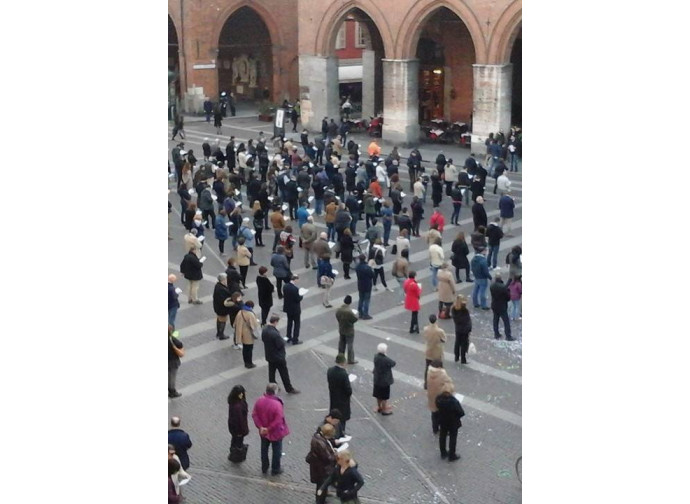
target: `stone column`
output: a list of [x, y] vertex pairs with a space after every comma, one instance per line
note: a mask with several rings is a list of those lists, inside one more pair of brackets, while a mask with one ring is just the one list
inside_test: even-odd
[[492, 65], [482, 65], [474, 64], [473, 69], [474, 86], [473, 95], [473, 115], [471, 152], [479, 154], [485, 154], [486, 150], [484, 142], [490, 133], [496, 133], [500, 131], [506, 133], [510, 130], [511, 122], [512, 78], [512, 64]]
[[339, 119], [339, 91], [338, 60], [334, 57], [323, 57], [308, 55], [299, 55], [299, 79], [300, 85], [301, 119], [303, 126], [308, 130], [313, 132], [321, 130], [321, 122], [324, 117]]
[[383, 59], [383, 78], [384, 112], [383, 140], [403, 146], [417, 145], [419, 143], [420, 131], [418, 121], [418, 107], [419, 61], [415, 59], [407, 60], [401, 60]]
[[362, 54], [362, 67], [363, 71], [362, 82], [362, 117], [368, 121], [370, 116], [371, 117], [375, 115], [375, 52], [371, 50], [364, 50]]

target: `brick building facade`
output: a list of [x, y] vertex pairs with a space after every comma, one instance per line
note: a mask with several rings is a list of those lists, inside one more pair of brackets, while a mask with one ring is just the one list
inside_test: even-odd
[[340, 101], [339, 57], [353, 58], [338, 39], [351, 34], [356, 26], [358, 59], [361, 66], [361, 85], [362, 116], [384, 113], [383, 139], [398, 143], [414, 143], [419, 135], [419, 122], [436, 118], [473, 124], [473, 143], [480, 144], [489, 132], [509, 129], [513, 118], [520, 115], [522, 1], [518, 0], [219, 0], [213, 2], [193, 2], [189, 0], [169, 0], [169, 57], [169, 67], [179, 69], [179, 87], [186, 109], [198, 109], [201, 95], [216, 99], [221, 91], [234, 92], [239, 99], [257, 100], [267, 95], [272, 102], [301, 99], [302, 121], [310, 130], [318, 130], [323, 117], [338, 117]]

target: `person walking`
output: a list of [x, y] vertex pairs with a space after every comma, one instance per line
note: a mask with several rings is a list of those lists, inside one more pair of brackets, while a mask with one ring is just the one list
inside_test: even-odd
[[[271, 381], [266, 387], [265, 394], [257, 400], [253, 407], [252, 416], [255, 425], [259, 430], [261, 441], [261, 463], [262, 473], [266, 474], [270, 466], [272, 476], [284, 473], [281, 467], [282, 445], [283, 440], [290, 432], [284, 414], [284, 402], [275, 394], [279, 386]], [[270, 464], [268, 455], [269, 445], [273, 451]]]
[[171, 427], [168, 432], [168, 444], [173, 445], [178, 456], [182, 467], [185, 471], [190, 467], [190, 461], [188, 451], [192, 446], [192, 442], [188, 433], [181, 428], [181, 421], [179, 417], [173, 416], [170, 421]]
[[521, 277], [519, 276], [514, 278], [510, 278], [507, 285], [510, 293], [510, 319], [513, 321], [521, 320], [521, 300], [522, 292]]
[[336, 486], [336, 494], [340, 500], [341, 504], [359, 504], [359, 500], [357, 496], [358, 492], [364, 484], [364, 480], [358, 471], [356, 463], [347, 449], [337, 454], [337, 465], [330, 478], [326, 479], [322, 486], [317, 492], [317, 498], [322, 496], [327, 491], [328, 485], [334, 483]]
[[286, 282], [283, 291], [284, 295], [283, 304], [283, 312], [287, 314], [287, 328], [286, 330], [287, 342], [296, 345], [304, 343], [299, 341], [299, 337], [301, 318], [301, 302], [303, 297], [300, 293], [296, 283], [299, 278], [297, 275], [292, 275]]
[[310, 446], [310, 450], [306, 458], [310, 468], [310, 481], [316, 484], [316, 504], [325, 504], [326, 500], [327, 494], [318, 494], [323, 483], [330, 478], [331, 474], [336, 468], [336, 452], [331, 443], [334, 437], [335, 429], [333, 425], [326, 423], [318, 428], [311, 441]]
[[358, 311], [361, 320], [369, 320], [373, 318], [369, 314], [369, 305], [371, 297], [371, 293], [373, 286], [374, 272], [367, 262], [365, 254], [360, 254], [359, 258], [359, 263], [356, 268], [357, 283], [359, 296]]
[[444, 262], [438, 272], [437, 278], [438, 282], [438, 304], [439, 308], [438, 313], [438, 318], [443, 319], [449, 319], [451, 306], [454, 301], [456, 296], [455, 294], [456, 286], [454, 276], [450, 270], [447, 262]]
[[173, 327], [169, 323], [168, 328], [168, 398], [174, 398], [182, 396], [176, 389], [176, 376], [181, 363], [180, 357], [184, 357], [184, 346], [180, 340], [173, 335]]
[[200, 282], [203, 278], [202, 268], [203, 264], [193, 251], [189, 251], [184, 257], [180, 267], [180, 271], [189, 283], [188, 300], [189, 304], [202, 304], [202, 301], [198, 297], [198, 291]]
[[404, 304], [405, 298], [405, 292], [403, 287], [404, 283], [407, 279], [409, 271], [409, 248], [404, 248], [400, 254], [400, 257], [393, 262], [391, 274], [397, 281], [399, 285], [399, 304]]
[[287, 366], [286, 359], [285, 342], [283, 338], [276, 327], [280, 319], [278, 315], [272, 314], [269, 319], [269, 324], [264, 327], [262, 331], [262, 340], [264, 344], [265, 358], [268, 363], [269, 383], [275, 383], [275, 377], [276, 371], [278, 371], [286, 391], [291, 394], [297, 394], [301, 392], [294, 388], [291, 383]]
[[469, 248], [467, 244], [464, 232], [459, 231], [451, 247], [451, 258], [452, 264], [455, 268], [455, 279], [457, 283], [463, 282], [462, 281], [459, 274], [461, 269], [465, 269], [465, 281], [469, 283], [473, 282], [470, 276], [470, 264], [467, 257], [469, 254]]
[[428, 407], [431, 412], [432, 426], [432, 430], [433, 434], [439, 434], [438, 408], [436, 405], [436, 399], [441, 393], [445, 389], [453, 391], [454, 387], [451, 379], [444, 368], [442, 360], [433, 360], [427, 368], [427, 373], [425, 377], [427, 385], [427, 397]]
[[[456, 451], [458, 430], [462, 426], [461, 419], [465, 413], [460, 403], [454, 395], [452, 390], [449, 386], [445, 386], [440, 395], [436, 397], [437, 417], [439, 424], [439, 440], [440, 454], [442, 459], [448, 458], [449, 461], [454, 461], [460, 458]], [[446, 439], [449, 438], [447, 449], [446, 445]]]
[[231, 441], [228, 460], [235, 463], [243, 462], [246, 458], [248, 445], [243, 443], [244, 438], [249, 434], [248, 421], [248, 407], [245, 388], [241, 385], [235, 385], [232, 389], [227, 399], [228, 405], [228, 429], [231, 436]]
[[235, 317], [234, 322], [235, 337], [234, 338], [235, 343], [242, 346], [242, 350], [243, 360], [245, 368], [250, 369], [257, 367], [252, 361], [254, 342], [255, 339], [259, 339], [255, 335], [259, 332], [260, 326], [253, 309], [254, 305], [253, 301], [247, 301], [240, 305], [240, 310]]
[[409, 333], [411, 334], [415, 333], [419, 334], [418, 314], [420, 307], [419, 301], [421, 296], [422, 289], [420, 284], [415, 280], [416, 276], [416, 271], [410, 270], [408, 274], [408, 278], [403, 285], [403, 289], [405, 293], [405, 302], [404, 306], [406, 310], [411, 311], [411, 320]]
[[442, 361], [443, 357], [444, 349], [443, 345], [446, 341], [446, 336], [445, 331], [438, 326], [436, 315], [432, 314], [429, 317], [429, 325], [425, 326], [423, 332], [423, 336], [426, 343], [426, 348], [425, 352], [426, 360], [424, 375], [424, 389], [427, 390], [427, 373], [430, 363], [435, 360]]
[[176, 288], [174, 284], [177, 279], [176, 275], [170, 274], [168, 278], [168, 292], [169, 296], [168, 309], [168, 324], [174, 328], [175, 324], [176, 315], [180, 305], [178, 297], [179, 297], [178, 288]]
[[458, 295], [451, 310], [451, 315], [454, 321], [455, 335], [454, 354], [455, 358], [455, 362], [461, 361], [461, 364], [467, 364], [466, 356], [469, 348], [469, 336], [472, 330], [472, 322], [469, 311], [466, 306], [467, 300], [463, 295]]
[[484, 310], [489, 310], [486, 294], [491, 278], [486, 257], [486, 250], [481, 248], [474, 256], [471, 261], [471, 267], [474, 278], [474, 283], [472, 295], [473, 304], [474, 308], [480, 308]]
[[350, 295], [346, 295], [342, 306], [338, 308], [335, 314], [339, 328], [339, 339], [338, 350], [339, 354], [344, 354], [347, 345], [348, 364], [352, 365], [357, 363], [354, 352], [354, 324], [357, 322], [358, 318], [351, 308], [352, 298]]
[[330, 403], [329, 410], [337, 409], [341, 414], [340, 424], [344, 433], [346, 427], [346, 423], [351, 417], [351, 409], [350, 405], [352, 390], [347, 370], [345, 368], [345, 355], [339, 352], [335, 361], [336, 365], [328, 369], [327, 374], [327, 379], [329, 391], [329, 399]]
[[510, 300], [510, 293], [508, 288], [503, 282], [500, 270], [494, 274], [495, 278], [490, 288], [491, 296], [491, 308], [493, 312], [493, 326], [495, 339], [500, 339], [501, 335], [499, 332], [499, 318], [503, 320], [506, 338], [507, 341], [514, 341], [511, 335], [510, 320], [508, 314], [508, 303]]
[[261, 310], [261, 327], [263, 328], [266, 324], [267, 318], [270, 310], [273, 304], [273, 293], [275, 289], [274, 285], [271, 282], [267, 275], [268, 269], [264, 266], [260, 266], [258, 270], [259, 274], [256, 279], [256, 283], [258, 291], [258, 299]]
[[273, 273], [276, 279], [276, 287], [278, 298], [279, 300], [283, 298], [283, 282], [288, 282], [292, 275], [287, 257], [285, 255], [284, 247], [278, 246], [275, 252], [271, 257], [270, 265], [273, 267]]
[[488, 253], [487, 262], [492, 270], [497, 268], [498, 257], [500, 245], [500, 241], [504, 234], [499, 224], [500, 218], [496, 217], [493, 222], [490, 223], [486, 231], [486, 235], [488, 242]]
[[375, 411], [384, 415], [388, 415], [392, 414], [392, 408], [387, 404], [390, 397], [390, 387], [394, 382], [392, 369], [397, 363], [386, 355], [388, 347], [384, 342], [377, 345], [377, 353], [374, 358], [373, 381], [373, 395], [377, 400], [377, 407]]

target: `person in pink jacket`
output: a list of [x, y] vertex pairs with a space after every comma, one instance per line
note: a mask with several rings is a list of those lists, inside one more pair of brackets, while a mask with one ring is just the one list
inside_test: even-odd
[[430, 219], [429, 228], [433, 228], [435, 223], [440, 234], [444, 233], [443, 232], [445, 223], [445, 219], [439, 208], [436, 208]]
[[283, 471], [280, 467], [280, 463], [282, 451], [282, 440], [290, 433], [284, 415], [283, 401], [275, 395], [278, 388], [277, 383], [268, 383], [265, 394], [257, 400], [253, 407], [252, 416], [254, 422], [259, 431], [261, 439], [261, 455], [262, 473], [266, 474], [269, 467], [268, 449], [270, 444], [272, 450], [271, 471], [272, 475], [280, 475]]
[[415, 333], [419, 334], [418, 314], [420, 307], [421, 285], [415, 281], [416, 275], [416, 271], [409, 271], [408, 278], [403, 285], [403, 289], [405, 293], [405, 309], [412, 311], [411, 323], [409, 332], [410, 334]]
[[508, 287], [510, 295], [511, 304], [510, 309], [510, 317], [512, 321], [521, 320], [521, 301], [522, 291], [521, 276], [517, 276], [516, 278], [509, 280]]

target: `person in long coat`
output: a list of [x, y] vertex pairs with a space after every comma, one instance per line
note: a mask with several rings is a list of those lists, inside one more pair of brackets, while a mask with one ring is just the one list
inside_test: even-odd
[[453, 242], [451, 248], [452, 265], [455, 267], [455, 279], [456, 283], [462, 282], [459, 274], [461, 269], [465, 269], [466, 277], [465, 281], [472, 282], [470, 271], [470, 264], [467, 256], [469, 255], [469, 248], [466, 242], [464, 231], [460, 231]]
[[373, 372], [374, 376], [373, 383], [373, 395], [377, 400], [377, 407], [375, 411], [384, 415], [388, 415], [392, 414], [392, 408], [387, 404], [390, 397], [390, 387], [394, 382], [392, 368], [396, 365], [395, 361], [389, 358], [386, 354], [388, 347], [385, 343], [380, 343], [377, 347], [377, 353], [374, 359], [374, 367]]
[[450, 318], [450, 309], [452, 304], [455, 300], [455, 295], [456, 285], [452, 273], [448, 267], [448, 263], [444, 262], [439, 270], [437, 274], [438, 288], [439, 310], [438, 318], [445, 319]]
[[237, 314], [234, 321], [235, 338], [234, 340], [236, 345], [242, 344], [242, 351], [245, 368], [250, 369], [256, 367], [252, 360], [253, 350], [255, 337], [254, 335], [259, 332], [259, 323], [253, 311], [254, 304], [253, 301], [247, 301], [242, 305], [240, 310]]
[[[306, 460], [308, 461], [310, 468], [310, 481], [316, 484], [316, 490], [317, 492], [325, 481], [329, 478], [336, 467], [336, 453], [330, 441], [334, 437], [335, 429], [333, 425], [327, 423], [318, 428], [311, 441], [310, 450]], [[326, 502], [327, 495], [323, 494], [316, 497], [317, 504], [322, 504]]]
[[415, 333], [419, 334], [418, 311], [419, 313], [420, 305], [419, 300], [420, 300], [422, 288], [416, 281], [416, 272], [412, 269], [408, 274], [408, 279], [404, 282], [403, 287], [405, 294], [405, 301], [404, 305], [405, 309], [412, 312], [409, 334]]
[[340, 244], [340, 249], [339, 253], [343, 264], [344, 274], [344, 279], [349, 279], [350, 275], [350, 266], [353, 260], [353, 256], [354, 244], [351, 231], [348, 227], [342, 233], [339, 240]]
[[475, 231], [479, 226], [483, 226], [486, 228], [488, 224], [488, 219], [486, 211], [483, 204], [484, 200], [482, 196], [478, 196], [475, 203], [472, 208], [473, 220]]
[[451, 310], [451, 315], [453, 319], [455, 328], [455, 343], [454, 347], [455, 363], [461, 358], [461, 364], [467, 364], [466, 356], [469, 346], [469, 336], [472, 329], [472, 323], [469, 311], [466, 306], [467, 300], [463, 295], [458, 295], [454, 304]]
[[455, 390], [451, 379], [444, 368], [442, 360], [435, 360], [430, 363], [427, 372], [427, 391], [428, 407], [431, 412], [432, 424], [432, 430], [435, 435], [439, 430], [438, 415], [438, 409], [436, 405], [436, 399], [446, 387], [453, 392]]
[[336, 365], [328, 369], [327, 376], [329, 391], [330, 405], [329, 410], [337, 409], [342, 413], [342, 418], [340, 421], [343, 431], [345, 431], [346, 423], [351, 417], [350, 401], [352, 393], [352, 389], [345, 366], [345, 355], [341, 353], [336, 358]]
[[[248, 445], [243, 443], [244, 437], [249, 434], [248, 421], [248, 405], [246, 399], [246, 393], [243, 385], [235, 385], [232, 389], [228, 397], [228, 429], [231, 436], [231, 440], [230, 451], [239, 450], [246, 452]], [[230, 455], [227, 457], [230, 459]]]

